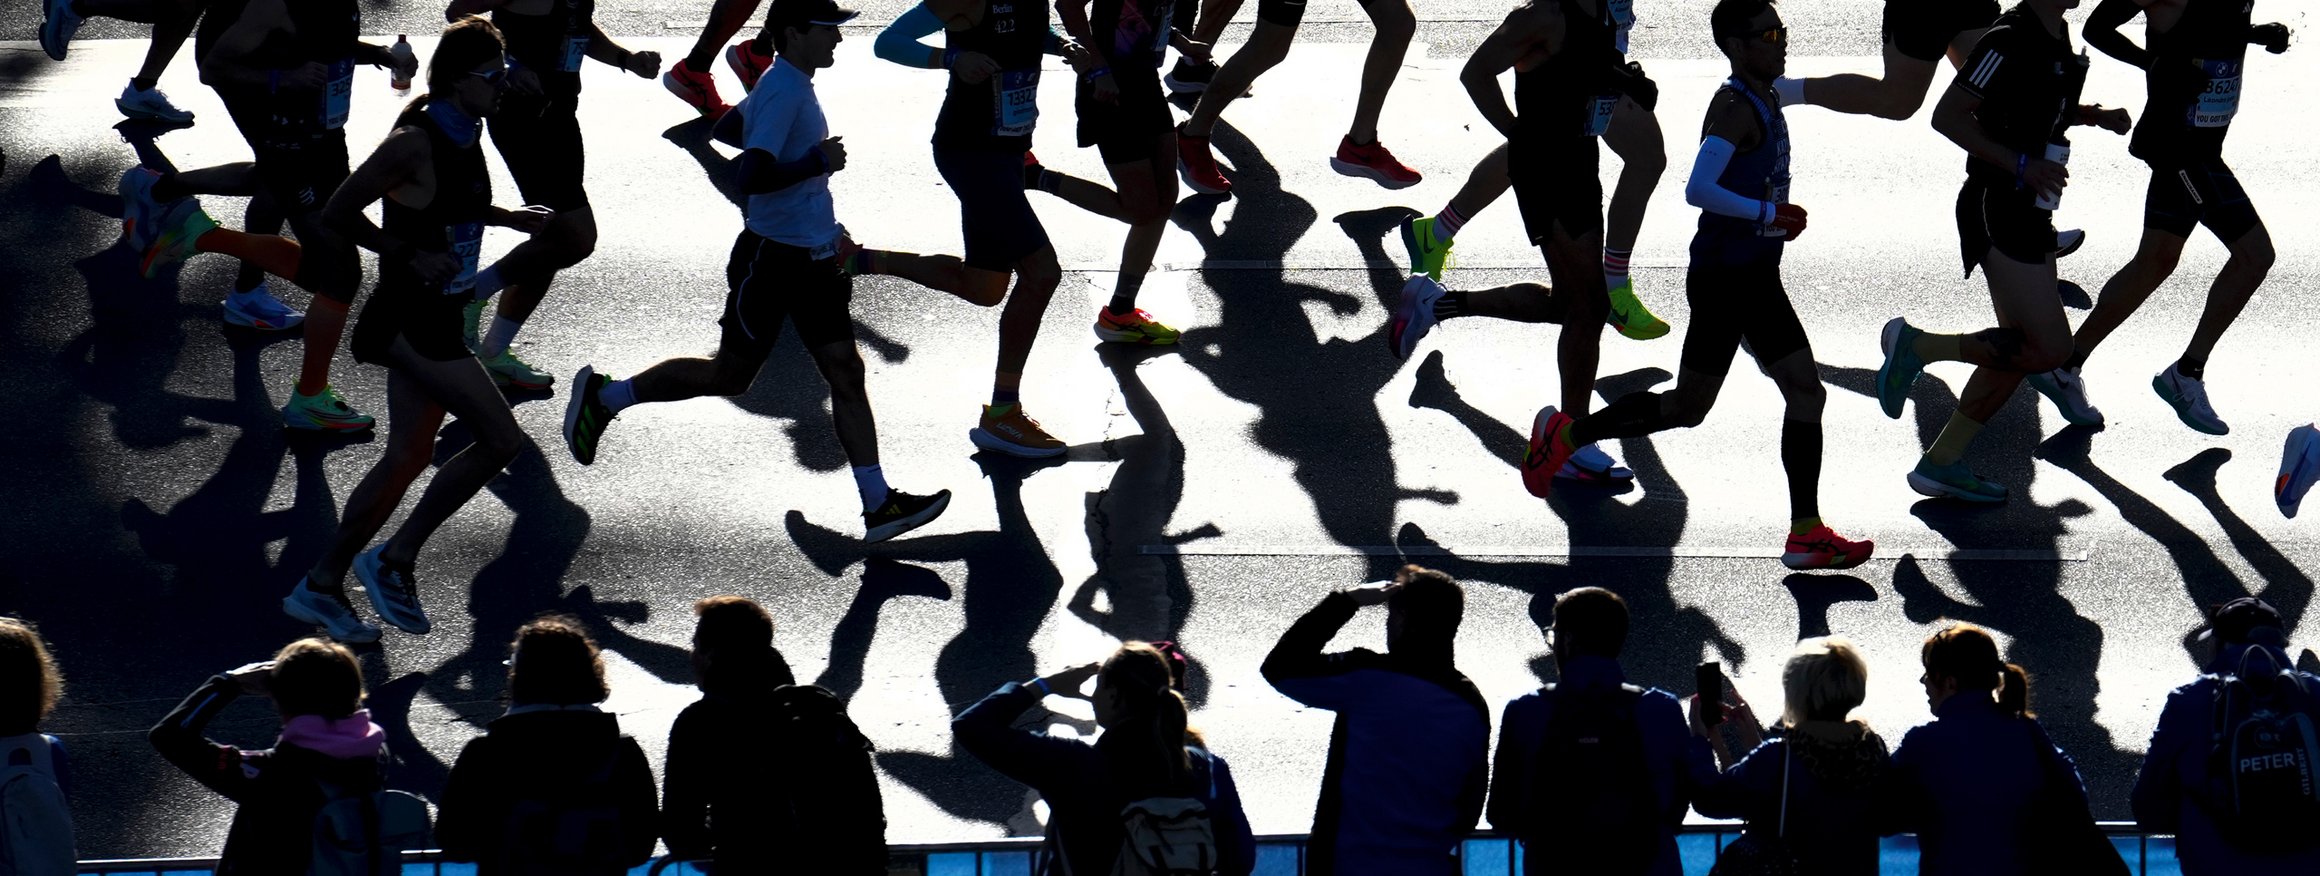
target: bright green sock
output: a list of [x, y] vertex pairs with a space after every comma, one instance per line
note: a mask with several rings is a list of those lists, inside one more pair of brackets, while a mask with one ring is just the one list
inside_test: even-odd
[[1809, 533], [1816, 528], [1822, 525], [1822, 519], [1817, 516], [1796, 518], [1792, 522], [1791, 531], [1792, 535], [1801, 536]]
[[1984, 424], [1970, 419], [1962, 413], [1954, 413], [1931, 446], [1926, 450], [1924, 456], [1927, 462], [1944, 466], [1956, 463], [1983, 429]]

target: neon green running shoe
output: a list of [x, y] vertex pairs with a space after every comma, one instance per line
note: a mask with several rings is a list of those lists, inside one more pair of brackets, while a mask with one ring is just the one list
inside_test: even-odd
[[202, 208], [197, 199], [188, 196], [168, 205], [160, 224], [160, 230], [142, 256], [140, 267], [141, 276], [146, 279], [153, 279], [164, 265], [183, 261], [196, 253], [198, 239], [219, 226]]
[[283, 424], [288, 428], [315, 431], [354, 431], [373, 427], [374, 419], [351, 408], [332, 386], [326, 385], [320, 393], [310, 396], [293, 392], [290, 402], [282, 408]]
[[553, 375], [543, 371], [520, 359], [509, 349], [496, 356], [481, 359], [482, 364], [500, 386], [528, 390], [538, 390], [552, 387], [554, 383]]
[[1670, 332], [1669, 324], [1652, 314], [1634, 293], [1631, 278], [1607, 289], [1611, 308], [1606, 321], [1624, 336], [1637, 340], [1653, 340], [1664, 336]]
[[473, 351], [480, 351], [482, 344], [481, 322], [487, 303], [481, 299], [466, 304], [463, 309], [463, 339], [467, 348]]
[[1417, 217], [1404, 222], [1401, 227], [1402, 237], [1409, 255], [1412, 274], [1421, 274], [1439, 282], [1447, 264], [1447, 260], [1453, 241], [1445, 240], [1437, 241], [1434, 233], [1434, 219], [1430, 217]]

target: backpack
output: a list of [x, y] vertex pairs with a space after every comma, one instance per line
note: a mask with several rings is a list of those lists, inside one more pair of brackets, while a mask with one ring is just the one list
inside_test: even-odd
[[1623, 684], [1616, 688], [1547, 689], [1555, 710], [1534, 761], [1529, 790], [1530, 826], [1525, 836], [1526, 854], [1558, 861], [1555, 872], [1613, 875], [1645, 872], [1659, 855], [1665, 819], [1648, 773], [1637, 710], [1644, 694], [1642, 688]]
[[501, 843], [496, 873], [571, 876], [575, 874], [622, 872], [628, 869], [622, 855], [626, 835], [613, 781], [626, 745], [616, 744], [597, 769], [577, 782], [528, 782], [515, 795]]
[[48, 738], [39, 734], [28, 734], [8, 741], [15, 743], [0, 754], [0, 876], [70, 876], [77, 871], [73, 827], [68, 806], [55, 776], [53, 755]]
[[1221, 863], [1221, 855], [1207, 808], [1199, 799], [1154, 797], [1130, 802], [1121, 810], [1123, 841], [1112, 871], [1113, 876], [1210, 876]]
[[767, 743], [783, 755], [774, 758], [776, 781], [791, 817], [785, 833], [816, 846], [812, 860], [822, 872], [884, 872], [885, 851], [883, 803], [870, 741], [846, 715], [844, 703], [831, 691], [808, 683], [778, 686], [772, 693], [772, 722], [766, 733]]
[[2213, 738], [2208, 771], [2216, 784], [2213, 810], [2224, 833], [2235, 844], [2252, 850], [2283, 851], [2312, 848], [2320, 837], [2311, 827], [2320, 820], [2320, 730], [2320, 696], [2307, 687], [2303, 678], [2264, 647], [2249, 647], [2243, 652], [2237, 672], [2215, 678]]
[[430, 820], [426, 802], [406, 792], [379, 789], [359, 790], [318, 778], [326, 799], [314, 819], [310, 876], [389, 876], [402, 872], [401, 852], [426, 848], [430, 845]]

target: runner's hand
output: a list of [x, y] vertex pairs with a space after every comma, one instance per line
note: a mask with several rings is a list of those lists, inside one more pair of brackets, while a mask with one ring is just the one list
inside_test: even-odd
[[1090, 80], [1093, 96], [1097, 101], [1108, 104], [1117, 104], [1119, 90], [1116, 80], [1107, 72]]
[[270, 676], [275, 664], [270, 660], [246, 664], [224, 673], [226, 678], [235, 683], [243, 695], [260, 696], [270, 696]]
[[462, 263], [447, 252], [418, 252], [411, 257], [409, 266], [425, 286], [432, 288], [440, 288], [456, 277], [462, 270]]
[[2102, 128], [2117, 134], [2128, 134], [2132, 128], [2132, 117], [2125, 108], [2106, 108], [2097, 106], [2089, 108], [2082, 116], [2082, 123]]
[[966, 84], [978, 85], [987, 81], [1000, 70], [998, 63], [987, 55], [977, 52], [961, 52], [956, 56], [951, 68], [954, 75]]
[[632, 52], [624, 69], [640, 78], [650, 80], [660, 76], [661, 56], [657, 51]]
[[1785, 231], [1785, 239], [1792, 241], [1799, 237], [1807, 226], [1807, 211], [1799, 205], [1788, 203], [1777, 204], [1771, 221], [1771, 226]]
[[390, 54], [390, 62], [389, 67], [396, 79], [408, 81], [417, 77], [421, 65], [415, 53], [407, 57], [397, 57]]
[[2062, 164], [2042, 159], [2033, 159], [2027, 163], [2023, 175], [2023, 180], [2032, 190], [2050, 197], [2059, 197], [2067, 185], [2068, 171]]
[[539, 205], [526, 205], [518, 209], [507, 211], [503, 218], [503, 226], [528, 235], [537, 234], [544, 230], [556, 213], [553, 209]]
[[847, 164], [847, 155], [846, 150], [842, 143], [842, 137], [833, 136], [823, 141], [818, 146], [826, 158], [827, 173], [834, 174], [844, 169]]
[[2264, 47], [2267, 52], [2274, 54], [2282, 54], [2287, 50], [2292, 32], [2285, 24], [2277, 22], [2253, 26], [2250, 30], [2250, 42]]

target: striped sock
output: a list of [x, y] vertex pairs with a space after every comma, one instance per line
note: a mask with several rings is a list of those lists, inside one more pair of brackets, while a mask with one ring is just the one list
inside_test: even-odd
[[1432, 229], [1437, 243], [1449, 243], [1467, 220], [1449, 203], [1433, 218]]
[[1605, 247], [1603, 251], [1603, 270], [1608, 286], [1616, 287], [1627, 281], [1632, 249], [1617, 249]]

